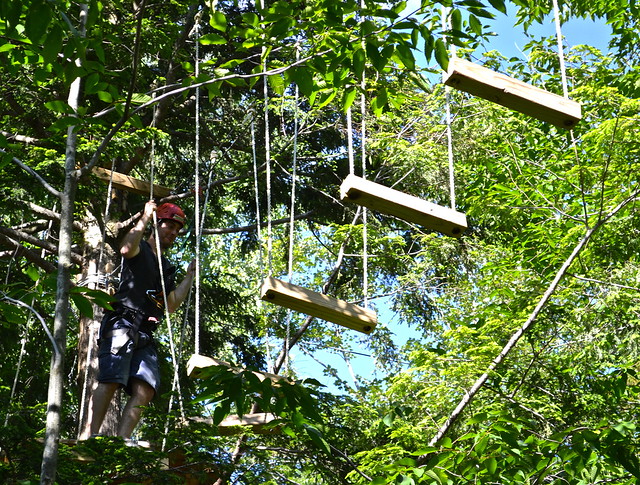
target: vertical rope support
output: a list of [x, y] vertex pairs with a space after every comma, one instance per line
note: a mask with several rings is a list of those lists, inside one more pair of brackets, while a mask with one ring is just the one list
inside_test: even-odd
[[[455, 172], [453, 148], [452, 126], [451, 105], [451, 88], [447, 85], [445, 85], [445, 108], [447, 144], [449, 175], [450, 203], [451, 208], [455, 210], [456, 206], [455, 181]], [[443, 30], [447, 30], [449, 28], [448, 17], [450, 9], [443, 6], [441, 15], [442, 17], [442, 26]], [[456, 50], [455, 45], [451, 44], [451, 53], [452, 57], [456, 57]], [[446, 74], [447, 73], [443, 73], [443, 81]], [[446, 35], [443, 40], [446, 42]]]
[[[299, 88], [296, 83], [294, 94], [294, 127], [293, 150], [293, 159], [290, 206], [289, 237], [288, 268], [288, 282], [291, 282], [293, 278], [293, 268], [295, 235], [295, 210], [296, 188], [297, 166], [298, 132], [299, 118], [298, 108], [299, 98]], [[289, 310], [286, 321], [285, 352], [285, 361], [284, 366], [286, 372], [289, 368], [289, 354], [291, 323], [291, 312]], [[300, 59], [300, 46], [298, 42], [296, 45], [296, 60]]]
[[[200, 354], [200, 234], [201, 230], [200, 217], [200, 178], [199, 180], [200, 162], [200, 88], [196, 87], [195, 94], [196, 98], [195, 107], [195, 197], [195, 258], [196, 262], [195, 275], [195, 306], [194, 315], [195, 321], [194, 330], [195, 354]], [[199, 40], [200, 26], [198, 17], [195, 26], [195, 76], [198, 77], [199, 73]]]
[[[366, 69], [363, 69], [361, 81], [361, 152], [362, 176], [366, 179], [366, 159], [367, 153], [366, 148], [366, 139], [367, 135], [366, 128]], [[367, 219], [368, 211], [366, 207], [363, 207], [363, 296], [363, 306], [368, 309], [368, 240]], [[360, 6], [362, 12], [366, 8], [365, 0], [360, 0]], [[366, 50], [366, 44], [363, 36], [361, 41], [363, 50]]]
[[563, 96], [568, 99], [568, 90], [566, 74], [564, 54], [564, 50], [563, 39], [561, 28], [560, 13], [558, 4], [557, 0], [553, 0], [553, 4], [555, 24], [557, 41], [558, 49], [558, 54], [560, 66], [563, 92]]
[[348, 151], [349, 173], [353, 175], [355, 172], [354, 164], [353, 145], [352, 119], [351, 106], [349, 107], [346, 114], [347, 130]]

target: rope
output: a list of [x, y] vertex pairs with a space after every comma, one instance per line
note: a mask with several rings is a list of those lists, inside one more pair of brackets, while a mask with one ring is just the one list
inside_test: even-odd
[[[295, 228], [295, 208], [296, 188], [297, 166], [298, 135], [299, 125], [299, 115], [298, 111], [299, 95], [299, 88], [296, 83], [294, 98], [294, 127], [293, 150], [292, 185], [291, 191], [290, 208], [289, 237], [288, 270], [288, 281], [292, 283], [293, 275], [294, 244]], [[288, 371], [289, 365], [289, 347], [291, 328], [291, 318], [292, 312], [288, 311], [286, 322], [285, 353], [285, 371]], [[299, 42], [296, 45], [296, 62], [300, 57]]]
[[[450, 204], [451, 208], [455, 210], [456, 206], [455, 181], [455, 174], [452, 129], [451, 102], [451, 88], [447, 85], [445, 85], [445, 108], [447, 144], [449, 174]], [[448, 20], [450, 8], [442, 6], [442, 26], [443, 30], [447, 30], [450, 26]], [[457, 54], [455, 45], [451, 43], [450, 47], [452, 57], [455, 58]], [[442, 36], [445, 43], [446, 43], [446, 36]], [[443, 82], [446, 75], [446, 73], [443, 73]]]
[[[200, 352], [200, 238], [202, 226], [200, 222], [200, 183], [199, 179], [200, 137], [200, 89], [198, 85], [195, 91], [196, 100], [195, 111], [195, 212], [196, 230], [195, 237], [196, 241], [195, 248], [195, 258], [196, 262], [195, 275], [195, 333], [194, 337], [195, 343], [195, 353], [197, 356]], [[194, 27], [195, 33], [195, 76], [198, 77], [199, 73], [199, 61], [200, 57], [199, 50], [199, 43], [200, 25], [198, 16]]]
[[[265, 150], [266, 176], [267, 215], [267, 247], [268, 273], [270, 276], [272, 272], [272, 232], [271, 209], [271, 162], [270, 143], [269, 120], [269, 105], [268, 86], [266, 74], [267, 68], [266, 57], [263, 62], [263, 68], [265, 73], [263, 87], [264, 110]], [[263, 55], [266, 51], [263, 46]]]
[[354, 164], [353, 145], [352, 122], [352, 116], [351, 107], [349, 107], [346, 114], [347, 128], [348, 152], [349, 172], [352, 176], [355, 172]]
[[555, 21], [556, 33], [558, 49], [558, 54], [560, 66], [562, 83], [563, 92], [563, 96], [568, 99], [568, 90], [566, 74], [564, 54], [563, 38], [561, 29], [560, 14], [559, 8], [557, 0], [553, 0], [554, 17]]
[[[259, 186], [258, 179], [257, 153], [256, 151], [255, 122], [253, 117], [250, 126], [253, 168], [254, 182], [254, 194], [255, 198], [257, 238], [258, 242], [258, 253], [260, 268], [264, 269], [264, 260], [262, 240], [262, 233], [260, 211]], [[271, 357], [269, 328], [267, 326], [265, 334], [266, 335], [265, 342], [266, 349], [265, 353], [267, 360], [267, 365], [269, 370], [272, 371], [274, 367]], [[263, 300], [257, 299], [259, 309], [260, 308]], [[264, 277], [264, 273], [260, 276]]]

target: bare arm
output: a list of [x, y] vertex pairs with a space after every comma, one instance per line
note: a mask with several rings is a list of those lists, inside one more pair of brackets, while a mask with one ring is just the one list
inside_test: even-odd
[[134, 258], [140, 251], [140, 243], [143, 237], [148, 223], [151, 219], [156, 209], [156, 203], [153, 201], [148, 201], [145, 206], [142, 216], [138, 220], [135, 225], [124, 237], [120, 249], [120, 254], [126, 259]]
[[196, 264], [195, 260], [190, 263], [190, 264], [187, 270], [185, 278], [181, 282], [168, 296], [167, 301], [167, 308], [170, 314], [174, 312], [186, 298], [192, 285], [195, 276]]

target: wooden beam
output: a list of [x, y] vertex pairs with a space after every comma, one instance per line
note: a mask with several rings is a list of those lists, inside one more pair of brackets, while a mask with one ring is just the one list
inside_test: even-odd
[[[249, 427], [253, 433], [260, 434], [279, 434], [281, 430], [280, 426], [269, 427], [268, 424], [277, 419], [276, 416], [270, 413], [249, 413], [241, 416], [233, 415], [228, 416], [219, 423], [216, 427], [216, 434], [224, 436], [246, 433]], [[207, 424], [213, 426], [213, 422], [212, 418], [192, 417], [188, 421]]]
[[288, 283], [272, 277], [267, 277], [263, 283], [261, 290], [261, 298], [266, 301], [328, 321], [368, 334], [374, 329], [377, 323], [377, 314], [373, 311], [359, 306], [330, 296], [314, 292], [304, 288]]
[[[215, 366], [223, 366], [230, 369], [236, 374], [247, 370], [242, 368], [214, 358], [198, 354], [192, 355], [187, 364], [187, 376], [194, 378], [200, 378], [202, 375], [202, 370], [208, 367]], [[251, 372], [262, 381], [266, 379], [269, 379], [274, 382], [280, 382], [285, 381], [291, 383], [291, 381], [285, 377], [271, 373], [259, 371], [253, 371]]]
[[459, 237], [467, 227], [466, 215], [453, 209], [441, 206], [350, 174], [346, 178], [340, 187], [341, 199], [364, 206], [379, 212], [395, 216], [405, 220], [453, 237]]
[[[111, 180], [114, 187], [131, 192], [149, 196], [151, 192], [151, 184], [147, 182], [134, 178], [130, 176], [113, 171], [100, 167], [94, 167], [93, 172], [99, 179], [108, 182]], [[162, 198], [171, 195], [172, 189], [155, 184], [153, 186], [153, 193], [154, 197]]]
[[581, 104], [500, 73], [460, 58], [450, 58], [447, 76], [444, 82], [447, 85], [541, 120], [552, 124], [560, 128], [573, 128], [581, 119]]

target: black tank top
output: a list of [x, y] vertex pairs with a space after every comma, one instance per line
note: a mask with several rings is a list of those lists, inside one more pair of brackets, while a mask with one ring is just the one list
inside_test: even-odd
[[[115, 296], [122, 305], [134, 309], [147, 315], [161, 319], [164, 314], [165, 297], [162, 293], [162, 287], [159, 268], [157, 259], [150, 246], [145, 240], [140, 242], [140, 251], [134, 258], [124, 259], [120, 284]], [[167, 294], [171, 293], [175, 288], [175, 268], [165, 257], [161, 256], [165, 287]]]

